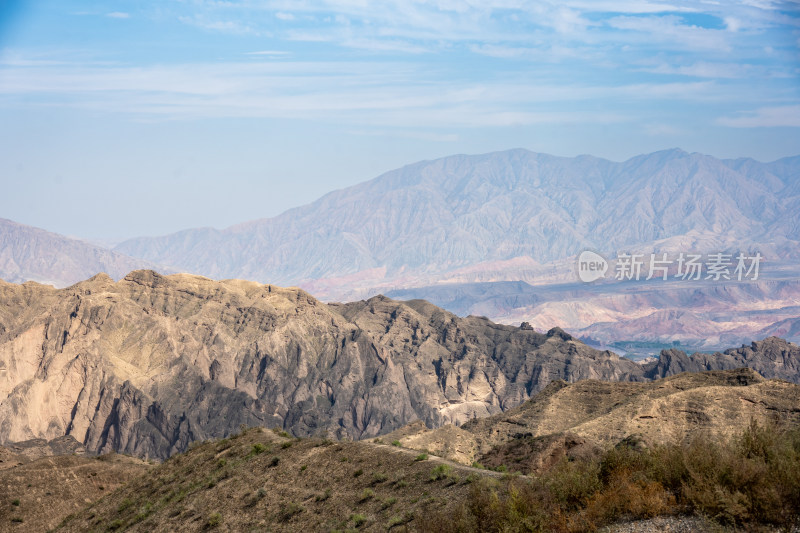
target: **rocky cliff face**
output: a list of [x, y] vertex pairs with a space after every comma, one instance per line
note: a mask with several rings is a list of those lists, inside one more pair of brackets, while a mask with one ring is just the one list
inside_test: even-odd
[[134, 271], [117, 284], [104, 274], [62, 290], [31, 283], [0, 285], [0, 433], [7, 442], [72, 435], [94, 453], [111, 449], [144, 456], [165, 457], [199, 439], [222, 436], [238, 429], [239, 424], [283, 427], [301, 436], [325, 431], [340, 437], [358, 438], [375, 436], [419, 418], [429, 424], [458, 423], [516, 405], [553, 379], [639, 379], [640, 367], [611, 353], [594, 351], [557, 330], [546, 335], [472, 317], [463, 319], [423, 302], [400, 303], [381, 297], [352, 304], [326, 306], [300, 290], [233, 280], [218, 282], [190, 275], [162, 276], [151, 271]]
[[[192, 275], [162, 276], [152, 271], [135, 271], [116, 283], [104, 274], [61, 290], [33, 283], [19, 285], [0, 283], [0, 440], [15, 441], [71, 435], [91, 452], [113, 450], [160, 459], [187, 447], [190, 442], [230, 434], [242, 425], [280, 426], [298, 435], [326, 433], [339, 437], [366, 438], [385, 433], [418, 419], [430, 426], [462, 422], [515, 407], [554, 380], [576, 381], [582, 379], [641, 381], [652, 375], [670, 373], [675, 365], [644, 367], [608, 352], [594, 351], [557, 328], [543, 335], [532, 330], [500, 325], [480, 317], [460, 318], [423, 301], [397, 302], [384, 297], [348, 304], [324, 305], [303, 291], [237, 280], [215, 281]], [[756, 364], [762, 347], [754, 345], [753, 352], [742, 353], [741, 360]], [[769, 340], [770, 354], [783, 353], [780, 340]], [[784, 357], [797, 360], [796, 347], [789, 346]], [[736, 364], [736, 354], [719, 355]]]
[[769, 378], [776, 378], [800, 384], [800, 346], [775, 337], [770, 337], [760, 341], [753, 342], [749, 347], [744, 345], [740, 348], [727, 350], [723, 353], [706, 354], [696, 353], [690, 356], [679, 350], [662, 350], [659, 360], [645, 366], [645, 377], [652, 379], [662, 378], [682, 372], [696, 372], [721, 369], [750, 368]]
[[477, 460], [489, 466], [511, 465], [526, 472], [544, 469], [565, 455], [571, 456], [609, 447], [625, 440], [650, 445], [690, 439], [700, 433], [726, 437], [738, 433], [753, 419], [761, 424], [771, 423], [793, 425], [800, 423], [800, 386], [777, 379], [767, 380], [751, 369], [740, 368], [733, 370], [685, 373], [645, 383], [613, 383], [589, 380], [576, 383], [554, 381], [538, 394], [519, 406], [499, 414], [471, 421], [458, 428], [446, 426], [433, 430], [412, 425], [387, 435], [386, 439], [398, 439], [404, 446], [421, 449], [467, 464]]

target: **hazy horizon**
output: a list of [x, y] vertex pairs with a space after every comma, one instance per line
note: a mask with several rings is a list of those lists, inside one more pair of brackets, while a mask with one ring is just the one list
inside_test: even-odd
[[722, 6], [704, 2], [525, 2], [400, 2], [375, 5], [331, 0], [311, 3], [243, 2], [4, 2], [0, 10], [0, 170], [6, 193], [0, 197], [0, 217], [95, 242], [116, 242], [136, 236], [161, 235], [192, 227], [222, 227], [271, 216], [410, 163], [462, 153], [477, 154], [516, 148], [569, 157], [584, 153], [616, 161], [673, 147], [723, 158], [750, 157], [764, 162], [798, 154], [800, 143], [800, 3], [740, 1]]

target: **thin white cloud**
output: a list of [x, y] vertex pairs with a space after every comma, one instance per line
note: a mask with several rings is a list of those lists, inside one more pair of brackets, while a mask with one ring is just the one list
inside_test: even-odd
[[732, 49], [729, 42], [727, 32], [695, 26], [688, 26], [677, 16], [668, 15], [666, 16], [621, 16], [610, 19], [607, 24], [614, 29], [632, 31], [646, 38], [649, 43], [657, 45], [659, 49], [687, 50], [710, 50], [728, 52]]
[[109, 12], [111, 13], [106, 13], [106, 17], [113, 18], [122, 19], [126, 19], [130, 18], [130, 14], [126, 12]]
[[184, 16], [179, 17], [180, 21], [186, 24], [194, 26], [199, 28], [216, 32], [242, 35], [251, 34], [255, 35], [261, 33], [248, 24], [233, 20], [216, 20], [200, 15]]
[[670, 65], [663, 63], [658, 65], [645, 67], [641, 71], [667, 75], [676, 75], [702, 78], [725, 79], [734, 79], [757, 75], [764, 76], [769, 75], [763, 68], [743, 63], [716, 63], [700, 61], [689, 65]]
[[291, 53], [287, 51], [269, 50], [263, 50], [259, 51], [248, 52], [244, 55], [265, 56], [278, 57], [287, 56]]
[[763, 107], [753, 111], [734, 116], [721, 117], [716, 121], [721, 125], [738, 128], [779, 127], [800, 127], [800, 105], [788, 105], [786, 106]]

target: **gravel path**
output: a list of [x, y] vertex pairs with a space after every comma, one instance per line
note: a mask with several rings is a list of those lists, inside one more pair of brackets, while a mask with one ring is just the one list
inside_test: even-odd
[[[672, 517], [660, 517], [644, 520], [639, 520], [615, 524], [602, 529], [600, 533], [690, 533], [694, 532], [709, 533], [736, 533], [749, 530], [726, 528], [700, 517], [692, 516], [674, 516]], [[756, 530], [763, 533], [786, 531], [790, 533], [800, 533], [800, 524], [788, 530], [764, 527]]]

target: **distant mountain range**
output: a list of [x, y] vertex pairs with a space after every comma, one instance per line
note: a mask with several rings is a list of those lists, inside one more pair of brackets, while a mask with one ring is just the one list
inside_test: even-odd
[[[117, 279], [137, 268], [194, 273], [218, 279], [236, 278], [301, 287], [326, 301], [353, 301], [385, 293], [401, 299], [427, 299], [456, 313], [484, 315], [501, 322], [516, 324], [527, 321], [542, 332], [557, 326], [603, 344], [624, 341], [666, 343], [713, 349], [777, 333], [798, 340], [800, 308], [800, 155], [765, 164], [751, 159], [724, 159], [673, 149], [635, 157], [619, 163], [590, 156], [562, 158], [520, 149], [474, 156], [459, 155], [415, 163], [355, 186], [327, 194], [312, 204], [292, 209], [276, 217], [243, 223], [226, 229], [191, 229], [160, 237], [143, 237], [125, 241], [111, 250], [7, 221], [0, 221], [0, 277], [9, 281], [34, 280], [63, 287], [102, 271]], [[575, 271], [575, 255], [586, 249], [598, 251], [611, 260], [619, 253], [744, 252], [761, 252], [764, 261], [759, 282], [632, 283], [579, 283]]]
[[[62, 287], [76, 283], [103, 271], [118, 280], [132, 270], [143, 268], [156, 268], [155, 264], [142, 259], [137, 259], [82, 241], [4, 219], [0, 219], [0, 278], [10, 282], [19, 282], [32, 281]], [[158, 268], [169, 273], [169, 269]]]
[[772, 260], [800, 257], [800, 156], [763, 164], [750, 159], [724, 160], [674, 149], [641, 156], [619, 163], [589, 156], [562, 158], [519, 149], [476, 156], [459, 155], [412, 164], [356, 186], [330, 193], [312, 204], [290, 210], [276, 217], [249, 222], [222, 230], [192, 229], [162, 237], [133, 239], [117, 245], [115, 251], [178, 269], [218, 278], [236, 277], [286, 285], [300, 285], [331, 278], [341, 286], [363, 286], [378, 281], [381, 287], [419, 285], [419, 280], [445, 281], [452, 272], [482, 263], [524, 259], [541, 264], [572, 256], [588, 248], [610, 253], [637, 247], [710, 251], [757, 249]]

